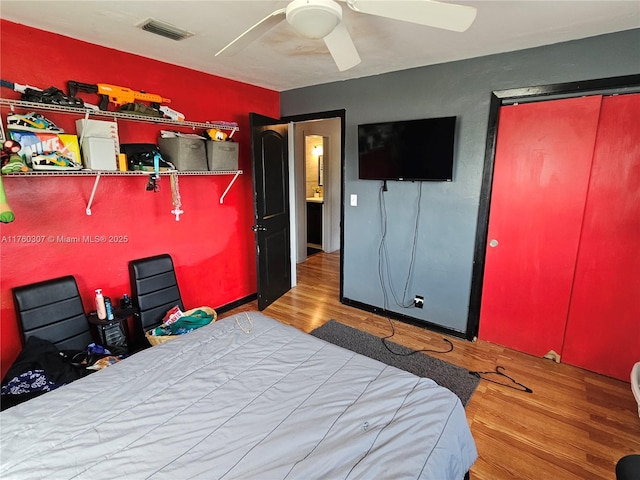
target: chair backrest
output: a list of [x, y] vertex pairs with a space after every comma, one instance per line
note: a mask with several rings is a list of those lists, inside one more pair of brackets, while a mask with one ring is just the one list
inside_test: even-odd
[[631, 386], [632, 392], [638, 405], [638, 414], [640, 418], [640, 361], [635, 363], [632, 369], [630, 377], [631, 382]]
[[12, 289], [18, 321], [24, 344], [29, 337], [34, 336], [52, 342], [61, 350], [83, 350], [94, 341], [74, 276], [65, 276], [18, 287]]
[[139, 341], [144, 332], [161, 324], [166, 312], [175, 306], [184, 309], [171, 256], [167, 254], [163, 254], [155, 256], [129, 261], [129, 269], [133, 301], [138, 311], [137, 316], [138, 320], [136, 328]]

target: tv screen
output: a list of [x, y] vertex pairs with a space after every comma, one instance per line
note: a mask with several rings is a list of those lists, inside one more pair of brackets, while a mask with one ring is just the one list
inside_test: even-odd
[[456, 117], [443, 117], [424, 119], [365, 124], [358, 126], [359, 178], [373, 180], [437, 181], [452, 181]]

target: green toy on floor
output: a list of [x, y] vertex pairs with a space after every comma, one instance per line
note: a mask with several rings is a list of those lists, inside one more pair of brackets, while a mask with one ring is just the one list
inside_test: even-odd
[[[24, 165], [21, 158], [17, 153], [22, 149], [19, 143], [12, 140], [7, 140], [2, 143], [2, 166], [1, 173], [7, 173], [15, 171], [20, 171]], [[5, 223], [10, 223], [14, 221], [15, 215], [8, 203], [1, 175], [0, 176], [0, 222]]]
[[0, 222], [5, 223], [9, 223], [13, 222], [15, 218], [15, 214], [11, 209], [7, 201], [1, 175], [0, 176]]

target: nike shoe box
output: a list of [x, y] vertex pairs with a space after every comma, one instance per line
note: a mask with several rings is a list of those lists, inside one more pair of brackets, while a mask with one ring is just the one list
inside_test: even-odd
[[238, 143], [227, 141], [207, 141], [206, 144], [207, 159], [208, 169], [212, 171], [238, 171]]
[[67, 157], [77, 164], [81, 164], [82, 162], [77, 136], [70, 134], [45, 133], [10, 130], [9, 132], [10, 138], [18, 142], [22, 148], [18, 153], [22, 158], [26, 165], [32, 166], [32, 154], [41, 154], [49, 152], [58, 152], [59, 154]]
[[172, 137], [168, 138], [160, 137], [158, 140], [158, 146], [163, 159], [173, 164], [178, 171], [208, 171], [207, 158], [205, 144], [205, 140], [197, 138], [179, 137]]

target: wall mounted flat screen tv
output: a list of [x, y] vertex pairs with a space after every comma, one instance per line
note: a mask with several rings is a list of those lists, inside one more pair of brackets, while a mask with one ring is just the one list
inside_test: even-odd
[[456, 117], [435, 118], [365, 124], [358, 126], [359, 179], [373, 180], [424, 181], [452, 181]]

